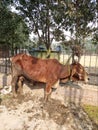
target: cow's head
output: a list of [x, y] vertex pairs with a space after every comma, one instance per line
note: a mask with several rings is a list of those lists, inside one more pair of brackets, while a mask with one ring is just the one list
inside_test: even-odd
[[89, 79], [88, 76], [88, 74], [84, 68], [81, 64], [75, 61], [76, 62], [72, 63], [71, 68], [71, 77], [78, 77], [76, 78], [80, 80], [81, 81], [85, 81], [83, 82], [87, 83]]

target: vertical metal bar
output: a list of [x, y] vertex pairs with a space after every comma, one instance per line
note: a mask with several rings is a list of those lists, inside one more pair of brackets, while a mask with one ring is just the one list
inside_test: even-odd
[[91, 51], [90, 53], [90, 57], [89, 68], [89, 74], [91, 70]]
[[64, 63], [64, 50], [63, 52], [63, 65]]
[[96, 56], [95, 54], [96, 58], [95, 61], [96, 59], [95, 64], [95, 85], [98, 85], [97, 78], [97, 76], [96, 76], [98, 72], [98, 68], [97, 64], [98, 58], [97, 53]]
[[84, 68], [85, 66], [85, 56], [86, 54], [84, 52]]
[[7, 74], [7, 58], [5, 56], [5, 74]]

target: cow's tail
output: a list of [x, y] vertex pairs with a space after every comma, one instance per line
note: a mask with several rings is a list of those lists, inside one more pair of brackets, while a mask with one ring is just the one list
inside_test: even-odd
[[10, 62], [12, 62], [12, 57], [10, 57]]

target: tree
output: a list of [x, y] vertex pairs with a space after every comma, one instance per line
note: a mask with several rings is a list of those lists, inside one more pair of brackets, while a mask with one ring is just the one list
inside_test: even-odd
[[[95, 13], [96, 14], [94, 20], [94, 21], [96, 24], [96, 26], [94, 26], [93, 31], [92, 35], [93, 33], [92, 43], [96, 45], [98, 45], [98, 0], [96, 0], [96, 4]], [[98, 48], [98, 47], [97, 46], [97, 48]]]
[[66, 39], [66, 35], [64, 32], [65, 30], [71, 32], [71, 38], [72, 36], [74, 40], [75, 38], [75, 44], [81, 44], [81, 42], [84, 43], [83, 41], [92, 31], [94, 32], [93, 28], [90, 27], [92, 26], [88, 26], [89, 24], [90, 23], [95, 22], [96, 12], [96, 5], [98, 4], [97, 1], [87, 0], [45, 0], [11, 0], [14, 5], [15, 8], [21, 12], [17, 13], [22, 16], [28, 24], [31, 31], [33, 31], [39, 38], [39, 43], [41, 44], [45, 44], [48, 50], [49, 49], [53, 40], [54, 39], [59, 41], [63, 41]]
[[58, 5], [59, 7], [62, 11], [66, 10], [66, 7], [59, 5], [57, 1], [53, 0], [49, 1], [51, 0], [39, 0], [35, 1], [35, 0], [34, 1], [28, 0], [29, 1], [23, 0], [19, 0], [17, 1], [13, 0], [15, 5], [16, 9], [20, 10], [20, 13], [19, 13], [23, 18], [24, 16], [25, 21], [28, 22], [30, 30], [34, 32], [37, 36], [38, 35], [39, 40], [40, 44], [45, 44], [46, 48], [49, 49], [53, 40], [53, 39], [60, 40], [62, 39], [63, 35], [62, 31], [61, 30], [61, 23], [62, 19], [60, 19], [60, 13], [57, 11]]
[[[71, 33], [71, 37], [72, 35], [71, 41], [69, 41], [69, 45], [66, 41], [62, 43], [64, 43], [64, 45], [68, 45], [70, 46], [70, 47], [72, 51], [72, 54], [73, 60], [75, 55], [79, 58], [77, 59], [80, 60], [80, 57], [83, 53], [83, 49], [85, 42], [85, 38], [86, 38], [90, 35], [92, 34], [96, 37], [98, 25], [96, 26], [95, 27], [95, 23], [97, 23], [96, 17], [98, 14], [98, 10], [97, 12], [98, 7], [97, 6], [98, 2], [97, 1], [85, 0], [73, 0], [69, 3], [68, 4], [68, 8], [69, 8], [66, 16], [64, 16], [66, 20], [65, 25], [64, 24], [65, 28], [65, 29], [69, 30]], [[63, 0], [63, 4], [65, 4], [64, 2]]]
[[[77, 39], [77, 43], [80, 40], [84, 41], [83, 40], [83, 39], [91, 34], [91, 32], [93, 32], [94, 31], [92, 27], [95, 22], [96, 13], [95, 9], [96, 11], [96, 3], [95, 1], [87, 0], [79, 0], [81, 1], [76, 0], [72, 0], [68, 6], [69, 7], [68, 16], [67, 18], [68, 22], [69, 29], [73, 37], [74, 34], [74, 39]], [[91, 22], [92, 24], [92, 25], [90, 24]]]
[[15, 47], [16, 46], [20, 46], [21, 43], [23, 45], [26, 40], [27, 40], [29, 36], [29, 32], [27, 26], [23, 20], [20, 16], [8, 10], [8, 8], [1, 6], [0, 7], [0, 44], [2, 43], [7, 45]]

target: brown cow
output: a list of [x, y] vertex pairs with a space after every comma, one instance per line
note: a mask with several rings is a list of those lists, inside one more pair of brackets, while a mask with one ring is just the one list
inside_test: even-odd
[[12, 91], [14, 96], [16, 97], [17, 95], [17, 91], [16, 86], [18, 85], [21, 93], [22, 89], [23, 81], [25, 78], [32, 81], [36, 81], [46, 83], [45, 96], [45, 101], [46, 101], [51, 93], [52, 89], [55, 85], [55, 84], [59, 82], [60, 79], [74, 80], [82, 80], [86, 82], [88, 81], [88, 75], [86, 71], [85, 71], [83, 66], [79, 63], [74, 63], [70, 65], [62, 65], [62, 64], [57, 61], [59, 60], [53, 59], [45, 59], [35, 58], [35, 57], [24, 54], [19, 54], [13, 57], [12, 58], [12, 83], [11, 81], [12, 87]]

